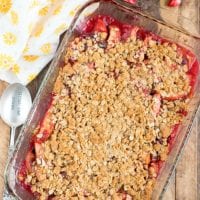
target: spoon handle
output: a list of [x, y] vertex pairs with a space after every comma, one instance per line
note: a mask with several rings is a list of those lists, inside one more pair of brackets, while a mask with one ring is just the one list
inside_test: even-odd
[[12, 153], [13, 148], [15, 144], [15, 137], [16, 127], [11, 127], [10, 139], [9, 148], [9, 157], [11, 152]]
[[4, 189], [3, 198], [3, 200], [17, 200], [15, 198], [8, 193], [6, 189]]
[[[13, 152], [15, 143], [15, 135], [16, 127], [11, 127], [10, 140], [8, 152], [8, 160]], [[14, 198], [10, 195], [6, 189], [5, 187], [3, 194], [3, 200], [13, 200], [16, 198]]]

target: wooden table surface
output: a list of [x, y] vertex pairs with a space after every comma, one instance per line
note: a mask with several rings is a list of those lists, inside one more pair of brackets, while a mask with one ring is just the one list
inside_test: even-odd
[[[164, 196], [164, 200], [199, 200], [200, 196], [198, 193], [198, 189], [200, 185], [199, 175], [198, 177], [200, 167], [198, 167], [200, 158], [198, 152], [200, 145], [197, 144], [200, 142], [198, 135], [199, 126], [198, 125], [200, 121], [200, 116], [195, 120], [192, 132], [185, 149], [182, 157], [181, 158], [173, 176], [170, 184]], [[2, 195], [4, 184], [4, 180], [3, 175], [7, 157], [7, 150], [9, 139], [9, 133], [10, 129], [0, 118], [0, 131], [1, 135], [0, 140], [0, 199], [2, 199]], [[42, 79], [45, 72], [43, 72], [36, 80], [29, 85], [29, 88], [32, 94], [32, 97], [34, 97]], [[8, 85], [4, 82], [0, 80], [0, 95], [6, 87]], [[195, 1], [199, 0], [192, 0], [190, 4], [190, 9], [195, 7]], [[163, 16], [166, 14], [159, 13], [164, 18], [169, 18], [169, 16]], [[163, 0], [160, 4], [164, 5], [165, 1]], [[186, 14], [188, 12], [184, 11]], [[171, 19], [174, 20], [176, 19]]]

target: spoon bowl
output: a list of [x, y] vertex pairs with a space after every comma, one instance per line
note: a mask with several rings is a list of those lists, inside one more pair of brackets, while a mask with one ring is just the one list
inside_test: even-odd
[[32, 105], [31, 95], [30, 95], [29, 91], [26, 87], [21, 84], [17, 83], [13, 84], [11, 84], [3, 93], [0, 100], [0, 115], [5, 122], [10, 126], [13, 127], [17, 127], [23, 124], [25, 121], [27, 117], [29, 112]]

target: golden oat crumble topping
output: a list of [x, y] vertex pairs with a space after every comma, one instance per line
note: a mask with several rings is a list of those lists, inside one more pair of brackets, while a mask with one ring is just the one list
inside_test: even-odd
[[27, 175], [26, 182], [30, 184], [33, 192], [41, 194], [40, 199], [46, 199], [50, 196], [54, 199], [77, 199], [122, 200], [127, 192], [127, 199], [144, 200], [149, 200], [158, 174], [158, 169], [151, 163], [153, 159], [161, 162], [166, 160], [169, 149], [168, 138], [172, 131], [173, 126], [180, 123], [183, 117], [180, 111], [187, 111], [187, 99], [178, 99], [172, 102], [167, 98], [188, 94], [190, 90], [189, 78], [186, 73], [189, 67], [181, 65], [182, 57], [178, 52], [176, 45], [166, 43], [161, 44], [151, 39], [142, 40], [131, 37], [125, 41], [114, 43], [104, 42], [105, 33], [97, 33], [93, 36], [75, 37], [67, 48], [65, 58], [65, 66], [61, 68], [54, 89], [55, 96], [50, 111], [50, 119], [56, 125], [48, 141], [41, 144], [40, 150], [41, 154], [33, 164], [34, 170]]

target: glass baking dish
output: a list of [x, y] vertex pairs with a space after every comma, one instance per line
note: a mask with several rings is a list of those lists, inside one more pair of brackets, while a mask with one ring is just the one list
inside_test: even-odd
[[[200, 54], [200, 47], [199, 45], [200, 39], [178, 29], [171, 28], [167, 24], [161, 23], [156, 19], [151, 16], [149, 16], [144, 12], [136, 7], [131, 6], [119, 0], [107, 1], [109, 0], [93, 0], [84, 5], [77, 14], [68, 31], [66, 32], [57, 52], [43, 81], [36, 97], [31, 111], [27, 120], [22, 129], [18, 138], [14, 152], [10, 159], [9, 163], [6, 170], [5, 179], [6, 187], [10, 194], [17, 199], [30, 200], [35, 198], [21, 186], [17, 179], [17, 174], [20, 167], [25, 158], [26, 154], [29, 150], [29, 146], [33, 131], [44, 116], [46, 110], [48, 109], [51, 98], [53, 86], [58, 75], [59, 68], [63, 63], [63, 56], [66, 48], [70, 40], [76, 33], [76, 28], [80, 26], [86, 17], [91, 14], [96, 14], [109, 15], [122, 22], [139, 26], [158, 35], [181, 45], [192, 51], [196, 56]], [[152, 199], [161, 199], [167, 186], [174, 169], [189, 135], [196, 114], [200, 103], [200, 76], [198, 76], [197, 86], [195, 88], [194, 96], [190, 103], [190, 111], [179, 129], [179, 134], [176, 135], [174, 146], [157, 179], [157, 182], [153, 192]], [[197, 57], [198, 61], [199, 57]]]

